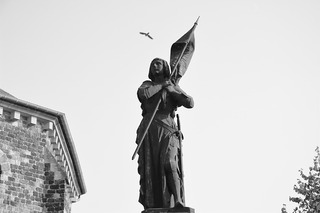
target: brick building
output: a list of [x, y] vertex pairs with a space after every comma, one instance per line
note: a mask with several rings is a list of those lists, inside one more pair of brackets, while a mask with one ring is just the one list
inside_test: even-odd
[[0, 89], [0, 213], [44, 213], [48, 212], [61, 213], [71, 213], [71, 204], [78, 201], [81, 195], [85, 194], [86, 190], [80, 166], [75, 148], [66, 119], [65, 114], [21, 100]]

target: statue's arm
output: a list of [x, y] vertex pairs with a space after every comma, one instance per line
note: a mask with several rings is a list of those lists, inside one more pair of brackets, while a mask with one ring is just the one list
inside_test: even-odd
[[165, 88], [168, 92], [173, 98], [177, 103], [179, 106], [183, 106], [187, 108], [193, 108], [194, 106], [194, 101], [192, 97], [188, 95], [178, 86], [169, 86]]
[[144, 81], [140, 87], [139, 87], [137, 92], [138, 98], [141, 101], [139, 102], [143, 102], [145, 100], [150, 98], [156, 94], [161, 90], [163, 86], [161, 84], [157, 84], [155, 85], [150, 81]]

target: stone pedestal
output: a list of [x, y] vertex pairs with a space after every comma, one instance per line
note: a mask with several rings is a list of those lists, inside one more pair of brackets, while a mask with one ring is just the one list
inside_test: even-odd
[[192, 208], [186, 207], [182, 207], [184, 208], [153, 208], [142, 211], [142, 213], [195, 213], [195, 210]]

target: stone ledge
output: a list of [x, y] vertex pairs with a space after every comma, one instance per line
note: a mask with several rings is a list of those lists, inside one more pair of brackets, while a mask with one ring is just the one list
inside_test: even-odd
[[142, 213], [195, 213], [195, 210], [192, 208], [186, 207], [182, 207], [184, 208], [153, 208], [147, 209], [141, 212]]

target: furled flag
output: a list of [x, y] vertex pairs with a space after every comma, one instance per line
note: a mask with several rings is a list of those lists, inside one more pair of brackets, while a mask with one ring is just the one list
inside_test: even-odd
[[186, 71], [193, 55], [195, 48], [195, 42], [194, 31], [197, 25], [197, 24], [199, 17], [192, 28], [179, 39], [171, 46], [170, 65], [171, 66], [172, 74], [171, 78], [173, 82], [173, 83], [178, 84], [179, 81]]

